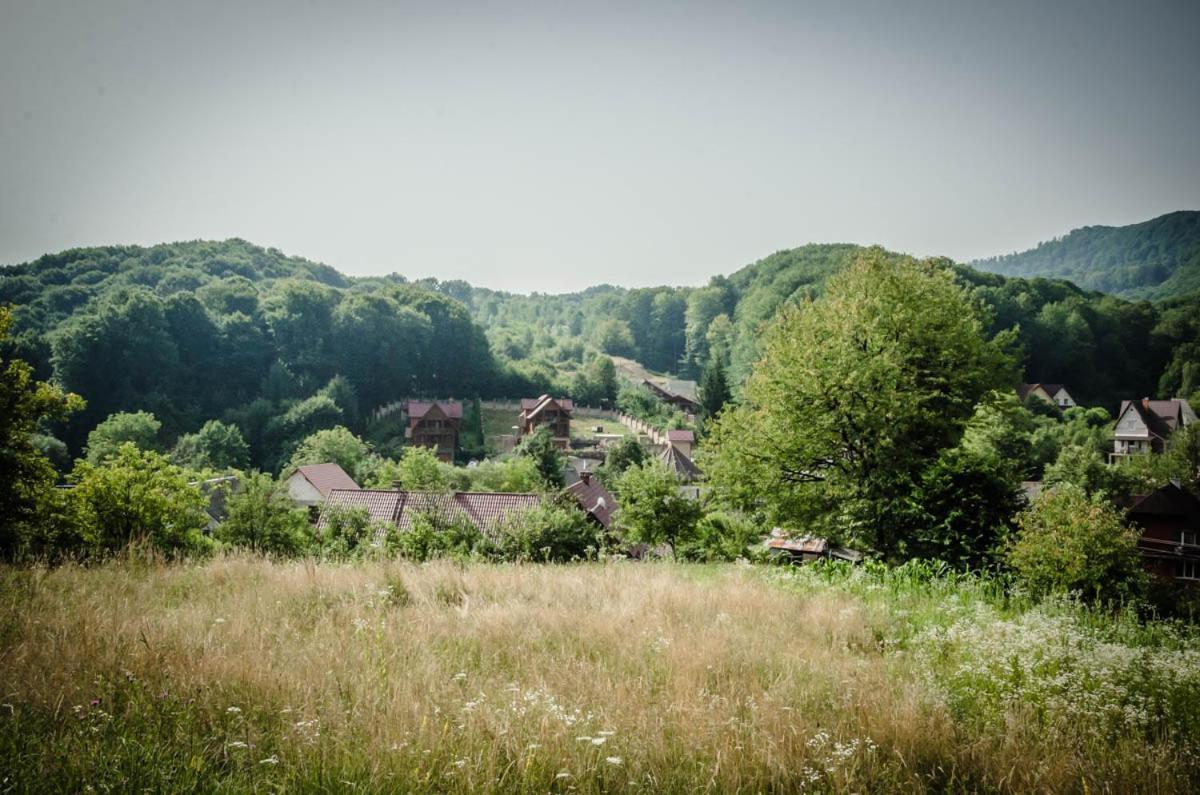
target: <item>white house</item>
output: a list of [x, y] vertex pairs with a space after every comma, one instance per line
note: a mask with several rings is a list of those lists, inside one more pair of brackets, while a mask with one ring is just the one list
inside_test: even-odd
[[358, 485], [337, 463], [326, 463], [322, 464], [301, 466], [287, 479], [286, 483], [289, 495], [295, 504], [302, 507], [318, 506], [324, 503], [330, 492], [336, 489], [344, 489], [355, 490], [360, 489]]
[[1122, 400], [1114, 431], [1113, 451], [1110, 455], [1110, 461], [1131, 455], [1140, 455], [1163, 451], [1170, 436], [1174, 431], [1196, 421], [1196, 415], [1186, 400], [1178, 398], [1169, 400], [1152, 400], [1145, 398], [1139, 400]]

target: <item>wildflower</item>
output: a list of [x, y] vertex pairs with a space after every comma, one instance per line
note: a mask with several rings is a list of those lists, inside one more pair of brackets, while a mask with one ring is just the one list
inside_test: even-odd
[[597, 735], [601, 737], [610, 737], [614, 735], [616, 731], [609, 730], [597, 731]]
[[235, 706], [229, 706], [226, 711], [229, 714], [239, 714], [243, 711], [239, 707]]
[[272, 765], [277, 765], [279, 762], [277, 755], [273, 755], [259, 761], [259, 764]]
[[555, 779], [563, 779], [571, 777], [570, 773], [566, 771], [561, 771], [556, 774]]
[[590, 736], [579, 736], [574, 739], [580, 742], [591, 742], [593, 738]]
[[226, 619], [222, 617], [219, 617], [214, 620], [213, 624], [222, 624], [226, 622]]
[[606, 758], [606, 762], [611, 765], [618, 766], [623, 764], [623, 759], [618, 756], [611, 756]]
[[460, 758], [454, 762], [455, 767], [460, 768], [460, 769], [466, 766], [467, 762], [466, 758]]
[[234, 741], [227, 743], [226, 747], [233, 749], [243, 749], [248, 748], [247, 742], [240, 741]]
[[591, 742], [593, 745], [598, 746], [603, 745], [607, 741], [607, 737], [599, 736], [592, 739]]

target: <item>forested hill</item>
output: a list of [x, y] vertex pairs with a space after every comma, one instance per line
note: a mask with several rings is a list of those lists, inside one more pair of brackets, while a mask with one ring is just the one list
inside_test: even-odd
[[[604, 285], [567, 295], [516, 295], [472, 286], [462, 281], [409, 280], [399, 275], [353, 279], [325, 265], [236, 240], [75, 249], [0, 270], [0, 304], [14, 305], [14, 332], [0, 356], [18, 356], [88, 400], [88, 409], [55, 432], [77, 452], [91, 427], [115, 411], [148, 410], [160, 418], [167, 439], [194, 431], [210, 418], [237, 424], [251, 446], [255, 461], [269, 466], [312, 430], [337, 424], [360, 428], [372, 408], [403, 396], [516, 397], [552, 391], [590, 403], [605, 397], [596, 390], [598, 354], [626, 355], [659, 372], [695, 378], [718, 365], [735, 389], [756, 361], [761, 328], [783, 304], [821, 294], [824, 282], [863, 251], [855, 245], [812, 245], [781, 251], [700, 287], [621, 288]], [[1200, 295], [1152, 304], [1086, 291], [1066, 281], [1006, 278], [945, 262], [993, 314], [993, 331], [1018, 327], [1028, 380], [1067, 383], [1078, 399], [1114, 410], [1120, 398], [1150, 395], [1191, 395], [1200, 388]]]
[[971, 262], [972, 267], [1011, 276], [1029, 277], [1040, 276], [1069, 280], [1083, 287], [1131, 298], [1162, 299], [1200, 291], [1200, 211], [1177, 211], [1140, 223], [1121, 227], [1089, 226], [1074, 230], [1064, 237], [1042, 243], [1032, 250]]

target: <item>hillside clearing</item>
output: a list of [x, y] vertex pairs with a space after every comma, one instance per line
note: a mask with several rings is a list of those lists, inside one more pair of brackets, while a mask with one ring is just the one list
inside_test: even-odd
[[11, 790], [82, 789], [289, 788], [474, 791], [718, 791], [815, 790], [1186, 791], [1196, 784], [1200, 643], [1167, 627], [1142, 630], [1129, 622], [1089, 619], [1070, 606], [1005, 611], [974, 581], [905, 582], [903, 574], [822, 575], [726, 566], [607, 564], [552, 566], [269, 563], [248, 556], [190, 565], [5, 570], [0, 581], [0, 681], [5, 682], [0, 722], [0, 775]]

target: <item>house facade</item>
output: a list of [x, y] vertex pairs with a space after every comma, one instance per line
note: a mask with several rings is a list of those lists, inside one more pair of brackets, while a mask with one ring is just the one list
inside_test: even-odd
[[1024, 403], [1029, 397], [1035, 397], [1062, 410], [1074, 407], [1077, 403], [1067, 390], [1064, 384], [1036, 383], [1022, 384], [1018, 387], [1018, 397]]
[[406, 443], [415, 446], [433, 448], [439, 460], [446, 462], [452, 462], [458, 446], [458, 438], [463, 412], [462, 404], [458, 401], [410, 401], [406, 408], [407, 424], [405, 431]]
[[1113, 436], [1113, 449], [1109, 457], [1111, 463], [1128, 456], [1162, 452], [1173, 431], [1196, 422], [1196, 415], [1186, 400], [1177, 398], [1169, 400], [1152, 400], [1144, 398], [1140, 400], [1127, 400], [1122, 402], [1117, 418]]
[[555, 446], [564, 450], [569, 448], [570, 440], [570, 423], [574, 407], [572, 400], [565, 398], [554, 398], [544, 394], [537, 398], [529, 399], [522, 399], [518, 420], [519, 436], [524, 437], [532, 434], [543, 427], [548, 428], [554, 440]]
[[1142, 532], [1137, 546], [1147, 569], [1157, 580], [1193, 587], [1200, 586], [1200, 499], [1175, 484], [1171, 483], [1149, 494], [1136, 496], [1128, 502], [1127, 517], [1130, 523]]

